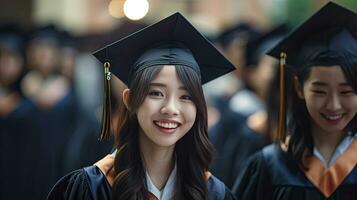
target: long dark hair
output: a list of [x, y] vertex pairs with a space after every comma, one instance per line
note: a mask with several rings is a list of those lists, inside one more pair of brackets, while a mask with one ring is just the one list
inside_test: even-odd
[[[207, 128], [207, 115], [206, 104], [203, 93], [200, 79], [198, 73], [189, 68], [181, 66], [175, 66], [179, 78], [187, 89], [197, 109], [196, 119], [192, 129], [176, 143], [174, 155], [175, 154], [177, 168], [176, 193], [175, 199], [206, 199], [207, 189], [207, 182], [205, 172], [208, 171], [214, 149], [208, 137]], [[114, 166], [116, 175], [113, 186], [113, 199], [119, 199], [123, 200], [130, 199], [148, 199], [148, 192], [146, 186], [146, 177], [141, 155], [138, 137], [139, 124], [137, 118], [136, 113], [148, 94], [149, 84], [157, 75], [164, 66], [156, 66], [147, 68], [136, 74], [133, 78], [130, 87], [128, 109], [121, 103], [121, 116], [119, 124], [119, 130], [115, 137], [117, 152]]]
[[[299, 98], [297, 94], [295, 89], [290, 88], [290, 104], [289, 108], [290, 113], [288, 123], [288, 133], [290, 137], [287, 154], [289, 158], [293, 161], [297, 163], [304, 168], [307, 168], [302, 161], [304, 154], [307, 153], [306, 156], [311, 156], [313, 153], [313, 140], [311, 132], [311, 118], [308, 112], [306, 105], [305, 100]], [[345, 63], [339, 65], [341, 68], [346, 79], [348, 84], [352, 87], [356, 94], [357, 92], [357, 63], [354, 58], [350, 59], [346, 57]], [[294, 73], [302, 86], [309, 77], [312, 66], [308, 67], [304, 67]], [[344, 131], [351, 131], [354, 135], [357, 131], [357, 115], [349, 122]]]

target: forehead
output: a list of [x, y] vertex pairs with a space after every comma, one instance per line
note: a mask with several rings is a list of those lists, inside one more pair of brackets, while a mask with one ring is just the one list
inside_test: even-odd
[[181, 82], [178, 78], [175, 66], [173, 65], [164, 65], [160, 71], [155, 78], [154, 78], [152, 82], [159, 82], [163, 81], [170, 82]]
[[346, 81], [345, 75], [344, 74], [340, 66], [336, 65], [334, 66], [317, 66], [311, 67], [311, 68], [307, 82], [308, 81], [320, 81], [325, 82], [329, 84], [336, 84], [345, 83]]

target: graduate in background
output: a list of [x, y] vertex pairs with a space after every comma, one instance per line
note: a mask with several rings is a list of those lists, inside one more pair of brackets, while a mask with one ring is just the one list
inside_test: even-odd
[[40, 165], [38, 161], [41, 159], [41, 136], [39, 133], [39, 128], [34, 120], [38, 113], [38, 109], [30, 100], [23, 96], [20, 86], [21, 79], [25, 73], [23, 48], [25, 41], [25, 32], [14, 24], [0, 26], [0, 178], [0, 199], [25, 199], [30, 196], [34, 199], [43, 199], [46, 194], [42, 193], [39, 186], [42, 180], [39, 174]]
[[21, 88], [25, 97], [31, 100], [40, 111], [35, 120], [40, 127], [39, 133], [41, 134], [42, 148], [46, 150], [41, 152], [42, 155], [38, 162], [40, 162], [42, 167], [42, 186], [40, 190], [48, 192], [53, 184], [61, 177], [68, 172], [65, 168], [63, 161], [65, 158], [66, 144], [75, 131], [76, 116], [78, 112], [75, 95], [69, 79], [60, 73], [60, 62], [62, 58], [60, 51], [62, 41], [60, 32], [56, 26], [52, 25], [48, 25], [35, 28], [28, 38], [26, 49], [26, 65], [28, 71], [21, 82]]
[[[249, 70], [245, 68], [246, 64], [245, 54], [247, 44], [258, 37], [261, 34], [253, 27], [246, 23], [240, 23], [221, 33], [216, 39], [217, 46], [221, 48], [223, 53], [235, 66], [239, 66], [239, 70], [244, 70], [244, 72], [237, 70], [205, 85], [204, 88], [205, 96], [208, 103], [208, 130], [210, 138], [216, 149], [216, 153], [211, 166], [212, 173], [225, 183], [227, 187], [231, 188], [240, 169], [239, 168], [246, 162], [242, 162], [245, 158], [258, 150], [265, 144], [264, 137], [259, 135], [249, 128], [246, 124], [247, 110], [249, 113], [257, 108], [254, 103], [250, 95], [245, 95], [237, 106], [241, 111], [232, 110], [230, 105], [231, 99], [236, 93], [253, 94], [253, 92], [247, 90], [246, 86], [243, 82]], [[244, 104], [247, 101], [250, 105]]]
[[256, 94], [263, 107], [252, 114], [245, 120], [249, 128], [260, 134], [263, 134], [269, 144], [274, 140], [278, 123], [279, 93], [279, 62], [274, 58], [265, 54], [270, 50], [288, 34], [289, 28], [287, 24], [283, 23], [275, 27], [254, 41], [248, 43], [247, 48], [247, 58], [251, 66], [255, 70], [251, 79], [257, 81], [251, 82], [251, 88]]
[[[267, 145], [271, 143], [273, 132], [277, 126], [277, 116], [278, 109], [274, 109], [278, 106], [278, 101], [274, 101], [278, 96], [278, 90], [274, 88], [275, 83], [274, 82], [277, 77], [278, 65], [275, 59], [264, 54], [280, 41], [287, 32], [287, 27], [284, 23], [274, 28], [257, 39], [248, 43], [247, 48], [247, 59], [251, 65], [251, 69], [255, 69], [254, 75], [255, 82], [251, 84], [252, 89], [255, 91], [260, 100], [264, 105], [264, 109], [261, 109], [247, 117], [249, 118], [240, 119], [236, 117], [229, 116], [224, 111], [225, 121], [230, 122], [236, 126], [228, 126], [222, 130], [228, 133], [235, 131], [235, 134], [230, 134], [224, 139], [226, 140], [222, 147], [222, 154], [216, 157], [221, 158], [215, 163], [218, 167], [217, 171], [212, 170], [218, 178], [219, 178], [232, 188], [237, 178], [241, 176], [249, 157]], [[226, 176], [221, 176], [222, 173]]]
[[[257, 39], [263, 34], [253, 26], [247, 23], [239, 23], [239, 24], [222, 32], [216, 39], [219, 47], [221, 47], [223, 53], [235, 66], [239, 66], [240, 70], [235, 71], [228, 76], [222, 78], [228, 82], [230, 90], [230, 94], [226, 97], [230, 108], [234, 111], [246, 117], [247, 117], [258, 110], [262, 108], [262, 105], [259, 101], [254, 91], [251, 90], [252, 75], [254, 74], [254, 67], [250, 66], [252, 61], [248, 55], [247, 46], [248, 44]], [[233, 78], [235, 80], [230, 80]]]
[[213, 146], [209, 140], [207, 132], [207, 115], [206, 106], [201, 85], [209, 81], [234, 70], [234, 66], [224, 57], [180, 14], [177, 13], [155, 24], [133, 34], [94, 53], [97, 58], [103, 63], [105, 71], [105, 99], [102, 130], [102, 138], [108, 137], [110, 133], [110, 87], [111, 71], [129, 87], [123, 91], [122, 115], [119, 119], [119, 131], [114, 134], [117, 152], [113, 155], [109, 155], [92, 166], [75, 171], [62, 178], [55, 186], [49, 194], [48, 199], [164, 199], [234, 199], [232, 194], [223, 183], [209, 173], [209, 166], [212, 159]]
[[357, 15], [352, 11], [346, 9], [330, 1], [329, 3], [288, 36], [273, 49], [268, 54], [281, 59], [281, 67], [284, 71], [285, 61], [297, 71], [294, 77], [294, 88], [288, 98], [291, 98], [288, 127], [285, 131], [285, 109], [284, 88], [281, 92], [282, 98], [278, 137], [281, 142], [285, 141], [285, 133], [289, 135], [286, 143], [270, 145], [252, 157], [248, 166], [235, 191], [238, 199], [279, 199], [284, 200], [299, 199], [339, 199], [348, 200], [357, 199], [357, 153], [357, 142], [356, 138], [357, 126], [357, 31]]

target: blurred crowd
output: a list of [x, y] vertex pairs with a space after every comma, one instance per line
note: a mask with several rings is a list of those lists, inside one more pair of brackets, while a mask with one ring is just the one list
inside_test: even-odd
[[252, 25], [247, 23], [240, 23], [223, 31], [214, 41], [221, 52], [238, 68], [234, 72], [205, 86], [204, 87], [208, 104], [209, 132], [211, 138], [216, 148], [216, 158], [212, 165], [212, 172], [229, 187], [234, 191], [235, 183], [239, 178], [249, 157], [254, 153], [263, 147], [273, 142], [277, 128], [278, 121], [279, 95], [279, 65], [278, 61], [265, 54], [284, 37], [289, 32], [289, 26], [286, 24], [281, 24], [270, 29], [263, 31]]
[[[99, 47], [116, 40], [144, 26], [143, 24], [124, 23], [109, 34], [98, 35], [76, 36], [53, 25], [44, 26], [26, 30], [13, 24], [1, 25], [0, 30], [0, 152], [1, 158], [0, 178], [1, 187], [0, 199], [44, 199], [56, 180], [69, 172], [94, 163], [112, 150], [114, 144], [111, 140], [99, 142], [100, 125], [103, 85], [103, 68], [90, 54]], [[232, 189], [249, 156], [271, 142], [276, 130], [277, 123], [279, 74], [277, 61], [264, 54], [288, 32], [289, 27], [285, 24], [263, 31], [247, 23], [240, 23], [224, 31], [211, 40], [238, 69], [234, 72], [204, 86], [208, 106], [209, 126], [209, 135], [216, 148], [216, 156], [212, 166], [212, 173]], [[116, 99], [120, 97], [125, 84], [118, 88], [117, 84], [113, 84], [112, 101], [113, 125], [116, 120]]]
[[0, 122], [1, 186], [0, 199], [20, 199], [31, 197], [30, 199], [44, 199], [51, 188], [60, 177], [73, 170], [93, 163], [107, 153], [112, 150], [112, 141], [98, 142], [98, 135], [100, 127], [102, 93], [102, 82], [101, 69], [96, 60], [91, 56], [89, 51], [80, 49], [81, 39], [75, 37], [68, 32], [51, 25], [36, 28], [29, 31], [13, 24], [8, 24], [0, 27]]

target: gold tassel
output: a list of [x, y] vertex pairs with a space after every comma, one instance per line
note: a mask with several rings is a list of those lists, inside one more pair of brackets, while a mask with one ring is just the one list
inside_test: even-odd
[[110, 137], [111, 129], [111, 86], [110, 82], [111, 78], [111, 73], [109, 70], [110, 66], [110, 62], [106, 62], [103, 64], [104, 68], [104, 97], [103, 106], [102, 117], [101, 132], [99, 140], [102, 141], [103, 139], [107, 139]]
[[286, 99], [285, 76], [285, 70], [287, 55], [285, 52], [281, 52], [280, 57], [280, 88], [279, 107], [279, 119], [278, 130], [277, 139], [282, 142], [284, 143], [285, 142], [286, 134]]

